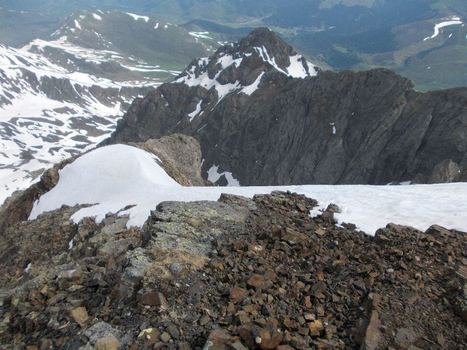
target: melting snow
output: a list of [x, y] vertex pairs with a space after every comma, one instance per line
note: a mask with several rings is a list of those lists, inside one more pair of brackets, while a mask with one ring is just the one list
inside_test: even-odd
[[[249, 57], [254, 54], [251, 52], [245, 52], [233, 57], [222, 52], [216, 62], [221, 68], [214, 77], [210, 77], [207, 71], [207, 67], [210, 62], [210, 58], [203, 58], [199, 60], [185, 71], [185, 74], [175, 81], [177, 83], [183, 83], [189, 86], [201, 86], [208, 90], [213, 88], [217, 91], [218, 97], [218, 103], [227, 95], [234, 92], [243, 93], [250, 95], [257, 90], [265, 72], [261, 72], [254, 82], [248, 86], [244, 86], [238, 81], [222, 84], [217, 80], [223, 71], [233, 65], [237, 68], [241, 66], [244, 59]], [[282, 73], [291, 77], [298, 78], [303, 78], [316, 75], [317, 71], [316, 67], [312, 64], [306, 61], [302, 56], [297, 54], [293, 56], [289, 57], [290, 63], [288, 67], [283, 69], [276, 64], [275, 57], [272, 57], [264, 46], [253, 48], [254, 52], [265, 62], [269, 63], [273, 68]], [[208, 32], [192, 32], [191, 34], [196, 37], [208, 34]]]
[[[43, 170], [53, 164], [78, 153], [84, 152], [103, 140], [114, 128], [118, 117], [124, 113], [124, 104], [131, 103], [133, 96], [128, 92], [123, 92], [122, 88], [138, 86], [157, 86], [161, 84], [159, 80], [131, 81], [117, 82], [81, 72], [74, 71], [74, 67], [66, 68], [53, 63], [43, 53], [49, 48], [67, 53], [69, 57], [101, 63], [125, 58], [111, 51], [95, 50], [74, 46], [67, 41], [67, 36], [54, 41], [36, 40], [23, 48], [16, 49], [0, 45], [0, 204], [14, 191], [29, 187], [38, 177]], [[46, 84], [53, 79], [62, 82], [65, 87], [69, 87], [70, 93], [64, 96], [60, 95], [47, 94], [41, 90], [48, 91]], [[141, 63], [135, 63], [131, 68], [142, 71], [157, 71], [152, 67]], [[106, 93], [103, 97], [97, 87], [113, 92], [114, 98], [108, 98]], [[174, 75], [179, 72], [170, 72]]]
[[149, 20], [149, 17], [145, 16], [137, 15], [132, 13], [128, 13], [128, 11], [126, 14], [133, 18], [135, 20], [139, 20], [141, 19], [145, 21], [146, 22], [150, 21]]
[[444, 21], [435, 25], [434, 28], [434, 33], [432, 36], [424, 38], [424, 41], [435, 38], [440, 34], [440, 30], [443, 28], [454, 25], [462, 25], [463, 23], [460, 19], [459, 17], [453, 16], [448, 21]]
[[[144, 151], [130, 146], [112, 145], [95, 150], [82, 156], [78, 160], [61, 170], [59, 184], [35, 203], [30, 219], [34, 219], [43, 212], [60, 208], [62, 205], [95, 204], [76, 212], [72, 219], [76, 222], [85, 217], [95, 217], [100, 222], [109, 211], [115, 213], [129, 205], [136, 205], [120, 214], [130, 214], [129, 226], [142, 226], [153, 209], [162, 201], [184, 201], [217, 200], [222, 192], [250, 197], [255, 194], [268, 193], [277, 190], [297, 192], [318, 200], [320, 208], [324, 208], [330, 203], [336, 203], [342, 211], [335, 216], [340, 223], [347, 222], [356, 224], [360, 229], [370, 234], [391, 222], [411, 226], [425, 231], [431, 224], [438, 224], [452, 229], [467, 230], [467, 216], [462, 214], [467, 212], [467, 183], [430, 185], [390, 186], [349, 185], [323, 185], [244, 187], [183, 187], [170, 178], [160, 166], [154, 156]], [[211, 172], [212, 176], [219, 170], [214, 168]], [[311, 214], [318, 214], [317, 209]]]
[[[303, 56], [296, 54], [298, 55], [292, 56], [290, 58], [290, 65], [287, 69], [287, 71], [288, 75], [297, 78], [305, 78], [309, 76], [315, 76], [317, 75], [317, 71], [315, 66], [304, 60]], [[306, 69], [305, 70], [304, 62], [308, 67], [308, 73]]]
[[227, 68], [233, 64], [235, 64], [235, 67], [238, 68], [241, 64], [243, 60], [243, 58], [242, 57], [235, 59], [230, 55], [225, 55], [221, 57], [220, 57], [217, 62], [219, 64], [221, 64], [223, 70]]
[[240, 186], [240, 184], [238, 180], [234, 178], [231, 172], [227, 172], [227, 171], [220, 173], [219, 171], [219, 167], [215, 165], [213, 165], [208, 171], [208, 180], [212, 182], [213, 183], [217, 182], [224, 175], [227, 181], [227, 186], [236, 186], [236, 187]]
[[209, 32], [189, 32], [190, 35], [196, 38], [209, 39], [213, 40], [213, 38], [209, 36], [208, 37]]
[[248, 86], [245, 87], [240, 91], [248, 95], [250, 95], [256, 91], [259, 87], [259, 85], [263, 76], [265, 73], [266, 72], [262, 72], [258, 77], [255, 82]]
[[[263, 76], [265, 72], [262, 72], [252, 84], [248, 86], [242, 86], [239, 81], [231, 82], [232, 83], [222, 84], [217, 80], [224, 70], [233, 65], [237, 68], [241, 66], [244, 59], [252, 55], [252, 53], [244, 53], [242, 56], [234, 58], [234, 56], [222, 54], [222, 56], [217, 59], [216, 64], [220, 64], [221, 68], [213, 78], [210, 77], [206, 68], [210, 62], [210, 58], [203, 58], [199, 60], [186, 71], [186, 74], [175, 81], [177, 83], [184, 83], [189, 86], [201, 86], [208, 90], [214, 88], [217, 92], [219, 101], [229, 94], [236, 91], [250, 95], [257, 90]], [[298, 54], [290, 57], [290, 65], [285, 70], [280, 68], [275, 62], [275, 58], [270, 56], [265, 46], [253, 48], [256, 52], [264, 61], [269, 63], [277, 70], [282, 73], [295, 78], [303, 78], [316, 75], [317, 73], [316, 67], [304, 60], [302, 56]], [[308, 70], [305, 68], [304, 64], [307, 66]]]
[[188, 115], [190, 119], [190, 123], [201, 111], [202, 100], [201, 102], [200, 100], [196, 107], [194, 111], [188, 114]]
[[98, 20], [99, 21], [103, 20], [101, 19], [103, 18], [99, 15], [95, 13], [92, 14], [92, 15], [94, 19]]
[[[191, 69], [186, 76], [182, 76], [174, 82], [180, 83], [184, 83], [189, 86], [201, 86], [208, 90], [212, 88], [216, 89], [218, 96], [220, 102], [223, 98], [231, 92], [241, 87], [238, 81], [236, 83], [223, 85], [217, 81], [218, 76], [223, 72], [221, 70], [215, 77], [211, 79], [207, 71], [205, 69], [198, 77], [195, 73], [195, 66], [192, 66]], [[198, 65], [204, 68], [209, 63], [209, 59], [205, 58], [199, 60]]]
[[25, 273], [27, 273], [31, 270], [32, 266], [32, 263], [28, 263], [28, 264], [24, 270]]

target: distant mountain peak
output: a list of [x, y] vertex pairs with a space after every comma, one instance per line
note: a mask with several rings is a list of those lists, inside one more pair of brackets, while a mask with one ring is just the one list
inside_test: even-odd
[[279, 49], [279, 51], [283, 51], [288, 54], [292, 54], [296, 53], [293, 48], [278, 35], [278, 34], [266, 27], [261, 27], [255, 29], [248, 35], [239, 41], [239, 46], [243, 49], [248, 49], [248, 48], [265, 46], [268, 50], [275, 51], [275, 49]]
[[228, 94], [235, 91], [251, 95], [258, 87], [264, 75], [270, 72], [279, 72], [293, 78], [304, 78], [315, 76], [318, 72], [318, 68], [309, 62], [276, 34], [267, 28], [258, 28], [251, 32], [248, 36], [236, 43], [229, 43], [221, 47], [210, 57], [194, 60], [174, 83], [183, 83], [189, 86], [200, 86], [208, 90], [215, 88], [217, 92], [219, 100]]

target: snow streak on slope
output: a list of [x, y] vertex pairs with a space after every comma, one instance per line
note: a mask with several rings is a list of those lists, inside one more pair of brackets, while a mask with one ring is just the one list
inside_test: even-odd
[[[346, 185], [339, 186], [321, 185], [259, 187], [183, 187], [170, 178], [156, 161], [155, 157], [148, 153], [130, 146], [112, 145], [96, 150], [84, 155], [61, 171], [58, 185], [35, 203], [30, 219], [34, 219], [43, 212], [58, 209], [63, 205], [94, 204], [75, 213], [73, 219], [77, 222], [86, 217], [94, 217], [100, 222], [108, 212], [131, 215], [128, 225], [142, 226], [153, 209], [162, 201], [184, 201], [217, 200], [222, 192], [251, 197], [255, 194], [266, 193], [276, 190], [297, 192], [318, 200], [320, 207], [325, 208], [330, 202], [339, 205], [342, 211], [336, 218], [341, 222], [355, 223], [362, 231], [372, 234], [379, 228], [391, 222], [412, 226], [424, 231], [432, 224], [439, 224], [446, 227], [465, 231], [467, 227], [467, 216], [462, 214], [467, 212], [467, 183], [435, 185], [388, 186]], [[120, 211], [132, 204], [132, 208]]]
[[135, 20], [140, 20], [140, 19], [146, 22], [150, 21], [149, 20], [149, 17], [145, 16], [138, 15], [131, 13], [125, 13], [131, 17]]
[[463, 23], [458, 16], [454, 16], [450, 18], [450, 19], [437, 24], [434, 27], [434, 32], [431, 36], [424, 38], [424, 41], [428, 41], [427, 40], [436, 38], [440, 33], [440, 30], [443, 28], [454, 25], [462, 25]]

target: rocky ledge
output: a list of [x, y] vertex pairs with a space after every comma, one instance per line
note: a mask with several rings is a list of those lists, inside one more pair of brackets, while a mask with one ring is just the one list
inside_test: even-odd
[[161, 203], [141, 229], [126, 228], [127, 218], [110, 215], [99, 225], [88, 218], [76, 225], [68, 219], [78, 208], [66, 207], [41, 215], [37, 220], [10, 225], [0, 238], [0, 348], [11, 349], [270, 349], [465, 349], [467, 334], [467, 243], [466, 234], [434, 226], [425, 232], [391, 224], [371, 237], [357, 231], [353, 225], [336, 226], [332, 213], [339, 209], [333, 206], [314, 219], [308, 214], [317, 202], [297, 194], [277, 192], [270, 195], [258, 195], [252, 199], [223, 195], [217, 202]]

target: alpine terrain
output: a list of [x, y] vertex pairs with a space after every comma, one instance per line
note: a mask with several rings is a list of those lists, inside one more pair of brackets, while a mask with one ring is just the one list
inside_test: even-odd
[[44, 170], [59, 161], [87, 150], [104, 139], [113, 131], [117, 120], [137, 96], [142, 97], [155, 87], [179, 74], [192, 57], [208, 53], [216, 43], [198, 37], [196, 33], [191, 33], [178, 26], [129, 13], [95, 11], [97, 12], [79, 12], [67, 18], [60, 28], [47, 39], [37, 39], [20, 48], [0, 45], [0, 203], [15, 190], [27, 188]]
[[257, 29], [236, 44], [223, 46], [211, 57], [194, 61], [174, 82], [164, 84], [144, 98], [134, 102], [107, 143], [141, 141], [177, 132], [193, 136], [200, 142], [204, 159], [202, 172], [209, 180], [223, 184], [264, 185], [325, 183], [330, 184], [385, 184], [393, 182], [414, 182], [419, 183], [467, 181], [467, 108], [467, 87], [424, 93], [415, 91], [410, 81], [387, 70], [379, 69], [362, 72], [322, 72], [295, 52], [289, 45], [268, 29]]
[[[466, 217], [457, 214], [466, 211], [466, 184], [419, 186], [357, 186], [235, 187], [188, 187], [200, 184], [200, 147], [193, 138], [181, 134], [143, 143], [102, 147], [52, 168], [43, 175], [40, 182], [8, 199], [0, 210], [0, 345], [6, 349], [28, 348], [51, 349], [335, 349], [434, 348], [464, 349], [466, 336], [467, 284], [466, 263], [467, 234], [454, 229], [467, 227]], [[394, 220], [414, 227], [384, 223]], [[354, 221], [370, 235], [364, 233], [346, 219]], [[439, 222], [453, 229], [442, 228], [432, 222]], [[338, 203], [327, 205], [330, 197]]]
[[420, 350], [467, 349], [467, 110], [465, 1], [453, 0], [215, 0], [140, 0], [22, 1], [0, 0], [0, 350]]

